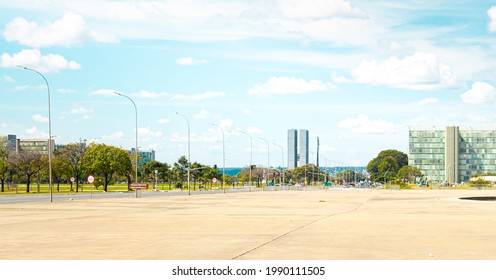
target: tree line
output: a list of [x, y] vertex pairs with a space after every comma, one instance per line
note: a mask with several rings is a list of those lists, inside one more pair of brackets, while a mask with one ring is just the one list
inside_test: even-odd
[[[87, 146], [83, 142], [67, 144], [64, 148], [54, 151], [52, 158], [52, 180], [58, 191], [61, 183], [70, 183], [69, 178], [74, 177], [75, 190], [71, 182], [71, 191], [79, 191], [80, 185], [90, 174], [96, 176], [95, 186], [107, 191], [109, 186], [117, 182], [153, 182], [172, 185], [177, 188], [182, 188], [187, 180], [188, 161], [185, 156], [180, 157], [175, 163], [171, 164], [154, 161], [148, 162], [139, 168], [138, 178], [134, 178], [133, 171], [135, 167], [134, 157], [125, 150], [103, 144], [92, 143]], [[190, 181], [193, 188], [211, 186], [214, 177], [222, 184], [247, 184], [250, 180], [254, 185], [292, 183], [308, 184], [331, 181], [346, 182], [367, 180], [364, 174], [356, 173], [351, 170], [346, 170], [333, 177], [313, 164], [309, 164], [288, 170], [252, 166], [245, 168], [235, 176], [222, 175], [216, 165], [210, 166], [193, 161], [190, 165]], [[49, 171], [48, 156], [39, 152], [23, 151], [12, 153], [5, 147], [0, 147], [0, 191], [4, 192], [6, 183], [26, 183], [26, 192], [30, 192], [32, 181], [36, 182], [39, 190], [40, 183], [48, 181]], [[408, 158], [406, 154], [395, 150], [384, 150], [366, 166], [372, 181], [393, 180], [411, 181], [423, 176], [417, 168], [408, 166]]]

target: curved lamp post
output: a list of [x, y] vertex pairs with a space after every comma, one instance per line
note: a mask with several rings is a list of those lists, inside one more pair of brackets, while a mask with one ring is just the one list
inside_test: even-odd
[[129, 97], [121, 93], [117, 92], [114, 91], [114, 94], [124, 97], [130, 100], [134, 106], [135, 110], [135, 123], [136, 127], [135, 128], [136, 132], [135, 139], [135, 162], [136, 166], [135, 171], [135, 178], [136, 184], [138, 181], [138, 117], [137, 108], [135, 102]]
[[275, 145], [279, 147], [280, 147], [282, 155], [282, 162], [280, 178], [281, 182], [281, 186], [283, 186], [285, 177], [284, 170], [283, 171], [284, 165], [284, 151], [282, 146], [276, 143], [272, 143]]
[[267, 172], [266, 185], [268, 185], [269, 176], [270, 168], [270, 147], [269, 142], [265, 139], [261, 137], [257, 137], [257, 138], [262, 140], [266, 142], [268, 148], [267, 155], [268, 157]]
[[48, 147], [49, 169], [49, 186], [50, 198], [50, 202], [53, 202], [52, 181], [52, 148], [51, 141], [52, 137], [51, 132], [51, 110], [50, 93], [50, 89], [49, 84], [46, 78], [41, 73], [36, 70], [26, 67], [18, 65], [19, 68], [37, 73], [38, 74], [43, 78], [47, 86], [48, 96], [48, 128], [49, 132], [48, 143]]
[[190, 159], [190, 124], [188, 119], [183, 115], [177, 112], [174, 112], [178, 115], [182, 117], [186, 120], [188, 128], [188, 165], [187, 169], [188, 191], [188, 195], [191, 195], [190, 188], [190, 164], [191, 166]]

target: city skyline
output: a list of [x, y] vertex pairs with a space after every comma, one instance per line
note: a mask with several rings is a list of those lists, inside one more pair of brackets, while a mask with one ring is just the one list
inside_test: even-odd
[[41, 71], [50, 84], [52, 133], [57, 144], [76, 142], [83, 139], [131, 150], [135, 144], [134, 108], [128, 100], [115, 96], [114, 92], [120, 92], [135, 100], [138, 113], [138, 149], [146, 151], [153, 149], [159, 162], [175, 162], [180, 156], [187, 156], [187, 124], [175, 111], [185, 116], [191, 125], [191, 161], [211, 165], [222, 165], [223, 138], [218, 126], [225, 132], [226, 167], [247, 166], [250, 160], [250, 140], [242, 132], [253, 136], [253, 164], [262, 166], [267, 163], [267, 144], [256, 137], [266, 138], [270, 145], [270, 166], [282, 166], [279, 144], [284, 148], [284, 166], [288, 165], [287, 130], [296, 127], [303, 127], [309, 131], [309, 162], [316, 164], [317, 136], [320, 143], [320, 166], [364, 166], [382, 150], [396, 149], [408, 154], [408, 127], [495, 126], [494, 105], [496, 101], [496, 59], [494, 52], [496, 35], [496, 4], [491, 1], [405, 1], [396, 4], [389, 1], [297, 0], [251, 1], [117, 1], [97, 0], [79, 1], [0, 1], [0, 36], [0, 135], [14, 134], [21, 138], [48, 138], [47, 89], [40, 76], [16, 67], [20, 65]]

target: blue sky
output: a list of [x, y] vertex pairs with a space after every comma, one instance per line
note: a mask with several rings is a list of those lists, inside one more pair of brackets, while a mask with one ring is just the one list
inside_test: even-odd
[[191, 125], [191, 160], [206, 164], [222, 164], [222, 128], [225, 133], [226, 166], [244, 166], [249, 163], [250, 139], [239, 131], [249, 132], [253, 139], [253, 164], [267, 164], [267, 145], [261, 138], [268, 140], [271, 165], [280, 166], [282, 162], [281, 150], [276, 144], [283, 146], [285, 166], [287, 162], [287, 130], [293, 128], [310, 130], [310, 161], [315, 163], [316, 137], [320, 137], [321, 165], [365, 165], [382, 150], [390, 148], [408, 152], [408, 128], [441, 127], [455, 125], [466, 127], [494, 127], [496, 92], [496, 1], [440, 1], [250, 0], [170, 0], [158, 1], [90, 0], [86, 1], [24, 0], [10, 1], [0, 0], [0, 134], [16, 134], [20, 138], [46, 138], [48, 134], [47, 92], [40, 75], [15, 67], [21, 65], [41, 71], [50, 82], [52, 131], [57, 143], [68, 143], [84, 139], [130, 149], [135, 145], [134, 109], [130, 101], [111, 92], [118, 91], [131, 97], [138, 106], [138, 149], [156, 150], [157, 160], [171, 163], [187, 153], [187, 122], [176, 111], [187, 117]]

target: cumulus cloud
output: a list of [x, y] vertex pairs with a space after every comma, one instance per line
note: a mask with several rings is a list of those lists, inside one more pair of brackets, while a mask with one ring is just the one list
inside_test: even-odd
[[104, 96], [116, 95], [115, 93], [116, 91], [112, 89], [99, 89], [95, 91], [91, 94], [94, 95], [106, 95]]
[[213, 99], [223, 97], [226, 95], [222, 92], [218, 92], [208, 91], [207, 92], [199, 94], [193, 95], [187, 95], [179, 94], [172, 97], [172, 99], [176, 100], [193, 101], [200, 101], [209, 99]]
[[154, 138], [160, 137], [162, 136], [162, 132], [158, 131], [152, 131], [150, 127], [140, 127], [142, 128], [138, 128], [138, 133], [142, 139], [148, 139], [152, 137], [156, 137]]
[[19, 65], [35, 69], [38, 71], [46, 73], [51, 72], [57, 72], [61, 70], [76, 70], [81, 68], [81, 65], [74, 61], [70, 61], [66, 60], [63, 56], [54, 54], [42, 55], [40, 51], [36, 49], [30, 50], [22, 50], [21, 52], [11, 55], [7, 53], [3, 53], [0, 59], [0, 63], [1, 67], [6, 68], [11, 68], [19, 66]]
[[247, 133], [252, 134], [261, 134], [262, 132], [262, 130], [260, 128], [256, 127], [249, 127], [246, 129]]
[[35, 22], [31, 22], [21, 17], [16, 18], [7, 24], [5, 30], [4, 35], [7, 42], [17, 42], [23, 45], [35, 48], [58, 46], [70, 46], [82, 42], [86, 37], [96, 41], [110, 42], [116, 40], [110, 36], [103, 35], [94, 31], [89, 31], [84, 20], [80, 15], [70, 12], [63, 15], [61, 19], [57, 20], [52, 23], [48, 23], [41, 25]]
[[109, 135], [102, 136], [102, 138], [104, 141], [108, 141], [111, 142], [117, 140], [123, 139], [125, 134], [121, 131], [120, 131], [113, 133]]
[[267, 82], [261, 84], [257, 84], [248, 90], [248, 95], [276, 95], [299, 94], [304, 94], [308, 93], [319, 92], [331, 89], [332, 87], [331, 85], [318, 80], [313, 80], [307, 81], [301, 78], [289, 77], [270, 77]]
[[40, 138], [44, 139], [44, 138], [48, 139], [48, 133], [41, 132], [37, 127], [33, 127], [25, 130], [25, 133], [29, 135], [28, 137], [35, 138]]
[[474, 82], [469, 90], [462, 94], [461, 98], [464, 103], [473, 104], [481, 104], [494, 102], [496, 99], [496, 88], [488, 83], [482, 82]]
[[156, 98], [168, 96], [170, 94], [163, 92], [164, 93], [151, 92], [143, 90], [141, 90], [137, 93], [132, 95], [141, 98], [155, 99]]
[[418, 90], [447, 88], [456, 86], [457, 82], [449, 66], [439, 62], [437, 57], [433, 54], [419, 52], [417, 52], [412, 55], [401, 59], [395, 56], [391, 57], [384, 61], [380, 62], [373, 60], [364, 61], [350, 72], [354, 78], [355, 82], [367, 84], [380, 85], [386, 85], [391, 87]]
[[306, 1], [294, 0], [278, 0], [277, 3], [280, 10], [285, 17], [292, 18], [300, 18], [304, 19], [313, 18], [346, 17], [367, 17], [367, 14], [359, 9], [352, 6], [349, 1], [341, 0], [336, 0], [332, 1], [326, 0], [312, 0], [311, 5]]
[[89, 113], [94, 111], [91, 109], [86, 108], [81, 106], [77, 107], [75, 107], [70, 110], [70, 113], [73, 114], [84, 114]]
[[44, 117], [38, 114], [36, 114], [32, 116], [33, 120], [37, 122], [46, 123], [50, 122], [48, 121], [50, 120], [46, 117]]
[[359, 114], [357, 117], [344, 119], [337, 124], [337, 128], [350, 129], [353, 133], [368, 134], [374, 134], [389, 133], [393, 132], [394, 128], [394, 124], [391, 122], [383, 120], [370, 120], [367, 115]]
[[75, 93], [75, 90], [66, 88], [61, 88], [57, 89], [58, 92], [66, 94], [73, 93]]
[[170, 119], [165, 119], [164, 118], [157, 120], [157, 123], [160, 124], [166, 124], [170, 122]]
[[194, 119], [205, 119], [209, 116], [209, 112], [207, 110], [203, 109], [200, 112], [194, 115], [193, 116]]
[[194, 65], [207, 63], [208, 61], [204, 59], [199, 59], [191, 57], [181, 57], [175, 60], [178, 65], [185, 66]]
[[489, 21], [488, 28], [490, 32], [496, 32], [496, 7], [492, 6], [487, 12], [489, 19]]

